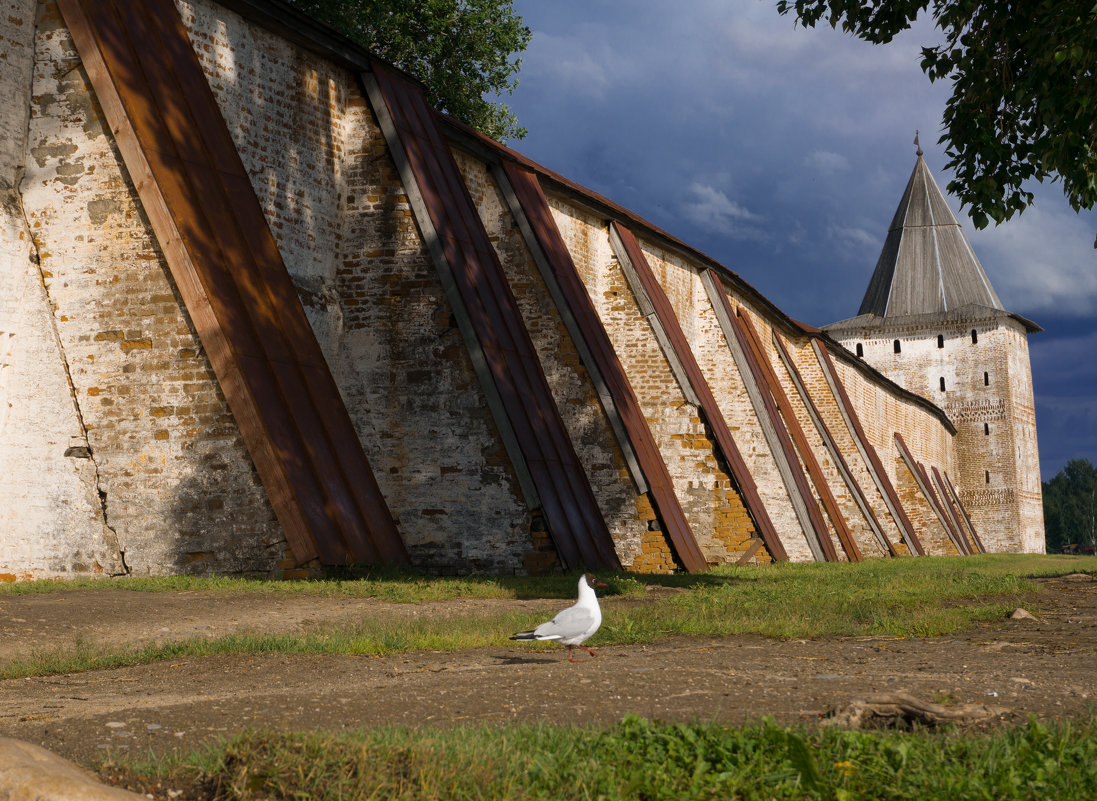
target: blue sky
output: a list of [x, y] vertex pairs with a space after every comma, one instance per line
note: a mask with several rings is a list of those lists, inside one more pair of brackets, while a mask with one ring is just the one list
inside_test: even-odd
[[[523, 60], [518, 91], [507, 101], [530, 134], [512, 145], [529, 157], [631, 209], [734, 270], [792, 316], [818, 326], [855, 315], [915, 160], [914, 135], [918, 129], [928, 165], [943, 190], [949, 181], [943, 147], [937, 144], [948, 84], [931, 84], [918, 67], [921, 46], [936, 43], [937, 31], [923, 22], [887, 46], [872, 46], [826, 27], [808, 30], [777, 14], [774, 0], [692, 0], [687, 4], [658, 0], [515, 0], [515, 7], [535, 34]], [[1006, 308], [1036, 321], [1045, 331], [1030, 337], [1043, 480], [1050, 480], [1072, 457], [1097, 461], [1097, 357], [1097, 213], [1074, 214], [1056, 184], [1035, 185], [1036, 205], [1003, 226], [978, 232], [953, 197], [949, 201]]]

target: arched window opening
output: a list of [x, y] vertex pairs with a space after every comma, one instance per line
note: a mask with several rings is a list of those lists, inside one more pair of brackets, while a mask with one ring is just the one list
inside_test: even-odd
[[984, 386], [989, 386], [989, 374], [988, 372], [984, 372]]
[[987, 469], [987, 471], [985, 471], [985, 483], [988, 484], [990, 483], [990, 473]]
[[856, 343], [856, 355], [859, 359], [863, 357], [863, 347], [862, 343]]
[[940, 391], [944, 392], [946, 389], [945, 379], [946, 378], [942, 377], [939, 379], [940, 383]]
[[989, 423], [984, 423], [984, 433], [985, 435], [989, 435], [990, 431]]
[[944, 348], [944, 339], [943, 335], [939, 334], [937, 338], [937, 346], [940, 350], [940, 348]]
[[901, 351], [900, 341], [897, 338], [893, 343], [893, 349], [896, 354], [900, 353]]
[[978, 335], [976, 329], [971, 329], [971, 340], [972, 344], [978, 344]]

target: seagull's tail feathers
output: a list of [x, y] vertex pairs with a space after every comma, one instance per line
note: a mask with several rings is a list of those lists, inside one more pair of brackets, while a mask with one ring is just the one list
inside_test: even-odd
[[509, 638], [511, 640], [534, 640], [538, 641], [551, 640], [557, 640], [561, 638], [559, 634], [552, 634], [538, 633], [538, 630], [530, 630], [516, 633]]

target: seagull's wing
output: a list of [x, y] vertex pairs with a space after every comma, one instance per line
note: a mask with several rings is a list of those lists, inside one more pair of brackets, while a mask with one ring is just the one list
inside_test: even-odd
[[552, 620], [536, 627], [533, 631], [534, 637], [539, 640], [566, 640], [581, 636], [589, 630], [594, 623], [595, 619], [592, 609], [577, 605], [562, 611]]

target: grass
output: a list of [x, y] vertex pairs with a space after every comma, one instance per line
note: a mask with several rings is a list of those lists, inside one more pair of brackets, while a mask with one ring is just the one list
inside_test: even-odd
[[501, 799], [635, 799], [639, 801], [691, 801], [695, 799], [905, 799], [963, 801], [970, 799], [1089, 799], [1097, 797], [1097, 721], [1046, 726], [1035, 721], [989, 733], [816, 730], [782, 727], [768, 720], [732, 729], [714, 724], [665, 724], [629, 716], [611, 728], [587, 729], [537, 724], [428, 730], [386, 728], [350, 734], [247, 732], [204, 752], [154, 764], [126, 763], [107, 766], [101, 772], [134, 788], [186, 786], [190, 797], [243, 801], [254, 799], [303, 799], [354, 801], [373, 799]]
[[[856, 732], [779, 726], [769, 720], [732, 728], [709, 724], [665, 724], [629, 717], [613, 727], [579, 728], [534, 724], [418, 730], [384, 728], [350, 734], [249, 731], [197, 753], [176, 755], [153, 762], [113, 762], [100, 772], [143, 793], [183, 787], [188, 798], [246, 801], [253, 799], [523, 799], [834, 799], [1063, 799], [1097, 798], [1097, 720], [1046, 726], [1035, 721], [986, 733], [913, 731]], [[982, 620], [999, 619], [1017, 604], [1039, 614], [1039, 586], [1032, 578], [1095, 570], [1097, 562], [1085, 557], [995, 555], [970, 558], [876, 560], [858, 564], [819, 564], [717, 569], [705, 575], [605, 576], [605, 621], [594, 644], [650, 642], [666, 636], [747, 633], [776, 637], [880, 635], [929, 636], [959, 631]], [[357, 625], [291, 635], [236, 635], [114, 651], [82, 642], [2, 669], [0, 678], [62, 672], [218, 653], [388, 654], [411, 649], [445, 650], [503, 645], [511, 632], [528, 626], [539, 618], [489, 608], [485, 613], [441, 620], [424, 615], [364, 621]], [[190, 578], [87, 583], [84, 588], [122, 587], [139, 592], [283, 593], [364, 597], [407, 603], [469, 598], [574, 597], [574, 576], [539, 579], [436, 579], [386, 573], [356, 580], [288, 583]], [[62, 592], [78, 587], [50, 582], [31, 591]]]
[[[751, 634], [783, 638], [873, 635], [904, 637], [942, 635], [962, 630], [980, 621], [999, 619], [1019, 604], [1039, 613], [1039, 587], [1030, 577], [1059, 575], [1097, 567], [1090, 557], [996, 555], [990, 556], [866, 561], [858, 564], [780, 564], [758, 567], [722, 567], [705, 574], [663, 576], [607, 575], [603, 625], [592, 645], [649, 643], [669, 636]], [[448, 650], [505, 645], [510, 633], [535, 625], [542, 617], [490, 608], [482, 613], [460, 616], [370, 617], [354, 625], [290, 634], [238, 634], [124, 648], [100, 646], [78, 641], [70, 648], [42, 652], [0, 667], [0, 679], [104, 668], [220, 653], [386, 654], [412, 650]], [[131, 579], [73, 585], [44, 581], [33, 592], [120, 587], [140, 592], [187, 591], [238, 593], [291, 593], [364, 597], [409, 604], [463, 598], [574, 597], [575, 578], [428, 578], [390, 573], [352, 581], [270, 582], [236, 579]], [[19, 584], [3, 587], [3, 592], [22, 592]], [[651, 592], [661, 586], [672, 592]]]
[[76, 590], [118, 589], [136, 592], [198, 592], [370, 598], [394, 603], [412, 603], [452, 600], [462, 598], [502, 598], [533, 591], [541, 581], [524, 577], [506, 578], [482, 577], [427, 577], [385, 569], [376, 569], [363, 578], [339, 580], [277, 581], [230, 577], [167, 576], [161, 577], [81, 578], [69, 580], [46, 580], [0, 584], [0, 596], [9, 595], [51, 593]]

